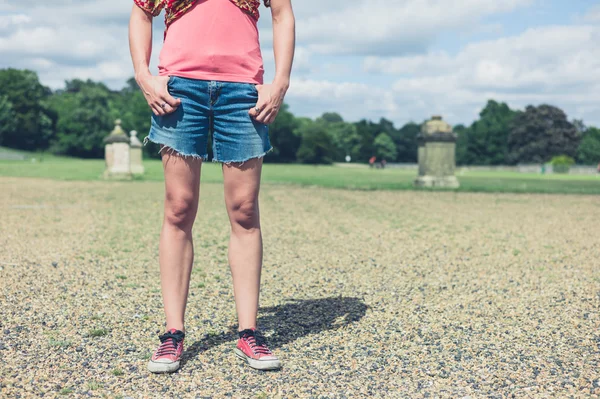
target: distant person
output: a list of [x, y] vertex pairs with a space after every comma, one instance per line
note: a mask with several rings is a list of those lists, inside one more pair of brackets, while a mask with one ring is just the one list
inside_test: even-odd
[[381, 162], [381, 168], [384, 169], [385, 169], [385, 168], [387, 164], [387, 162], [384, 158]]
[[[159, 337], [160, 343], [147, 366], [154, 373], [172, 372], [179, 369], [185, 335], [184, 319], [194, 256], [192, 230], [198, 207], [201, 163], [207, 159], [207, 144], [211, 130], [214, 161], [222, 163], [226, 207], [231, 227], [228, 253], [239, 325], [239, 338], [234, 353], [255, 369], [265, 370], [281, 368], [281, 362], [269, 349], [264, 337], [257, 329], [257, 319], [263, 251], [258, 199], [263, 156], [272, 149], [268, 134], [268, 125], [273, 122], [282, 105], [289, 83], [295, 44], [295, 22], [290, 0], [264, 0], [265, 6], [271, 7], [274, 29], [273, 42], [276, 64], [273, 83], [263, 84], [263, 62], [259, 41], [258, 21], [260, 0], [135, 0], [130, 22], [130, 46], [136, 80], [154, 114], [149, 134], [145, 139], [160, 145], [165, 181], [164, 217], [159, 246], [159, 258], [166, 325], [166, 332]], [[165, 8], [167, 29], [160, 55], [159, 76], [152, 76], [149, 67], [152, 45], [152, 19]]]
[[600, 163], [598, 163], [597, 170], [598, 173], [600, 173]]
[[369, 160], [369, 164], [372, 169], [375, 165], [377, 158], [374, 156], [372, 156]]

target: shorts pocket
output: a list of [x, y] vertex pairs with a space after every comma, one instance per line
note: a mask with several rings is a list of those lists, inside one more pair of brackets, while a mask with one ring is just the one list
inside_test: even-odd
[[167, 89], [170, 90], [173, 83], [175, 79], [175, 76], [171, 75], [170, 75], [168, 80], [167, 83]]

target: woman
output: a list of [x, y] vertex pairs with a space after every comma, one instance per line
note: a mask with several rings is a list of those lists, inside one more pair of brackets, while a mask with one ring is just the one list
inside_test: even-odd
[[[295, 22], [290, 0], [264, 0], [266, 6], [271, 8], [273, 23], [273, 44], [276, 66], [275, 78], [271, 84], [263, 84], [263, 66], [257, 26], [260, 0], [135, 0], [130, 22], [130, 46], [136, 80], [153, 112], [151, 131], [143, 143], [150, 141], [160, 144], [165, 180], [164, 217], [159, 246], [159, 257], [162, 290], [166, 320], [166, 333], [160, 336], [160, 344], [149, 362], [149, 370], [154, 373], [173, 372], [179, 368], [185, 334], [184, 318], [194, 254], [192, 239], [192, 229], [198, 206], [201, 162], [207, 159], [208, 136], [211, 131], [214, 160], [222, 163], [226, 206], [231, 226], [228, 256], [231, 271], [239, 325], [239, 339], [234, 352], [252, 367], [263, 370], [281, 368], [280, 360], [269, 350], [264, 338], [256, 328], [262, 263], [262, 239], [260, 226], [258, 198], [263, 156], [271, 150], [267, 127], [276, 117], [288, 88], [295, 44]], [[152, 18], [160, 13], [163, 8], [166, 13], [165, 41], [160, 55], [159, 76], [152, 76], [149, 67], [152, 45]]]

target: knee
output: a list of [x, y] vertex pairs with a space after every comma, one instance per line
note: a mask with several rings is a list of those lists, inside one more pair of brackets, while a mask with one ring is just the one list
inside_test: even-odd
[[233, 230], [246, 231], [254, 231], [260, 227], [258, 207], [258, 204], [256, 200], [237, 200], [230, 207], [230, 217]]
[[196, 214], [195, 201], [192, 196], [167, 196], [165, 204], [165, 223], [183, 230], [190, 230], [193, 224]]

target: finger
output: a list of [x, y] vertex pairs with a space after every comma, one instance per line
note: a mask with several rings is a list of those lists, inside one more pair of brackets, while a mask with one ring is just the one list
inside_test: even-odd
[[177, 109], [167, 104], [163, 107], [164, 114], [168, 114], [172, 113]]
[[160, 101], [157, 103], [158, 108], [162, 111], [162, 115], [168, 114], [172, 112], [177, 108], [175, 107], [173, 107], [166, 102], [162, 100], [158, 100]]
[[155, 102], [156, 106], [161, 109], [164, 113], [166, 113], [171, 112], [169, 111], [173, 109], [176, 107], [173, 107], [166, 101], [164, 97], [160, 97], [155, 100]]
[[152, 107], [154, 111], [157, 116], [162, 116], [164, 113], [164, 111], [160, 105], [156, 103], [153, 103]]
[[258, 122], [263, 123], [264, 118], [264, 114], [261, 110], [261, 113], [259, 113], [253, 118]]
[[277, 112], [276, 110], [272, 110], [269, 114], [265, 120], [265, 124], [269, 124], [273, 123], [276, 118], [277, 114]]
[[268, 116], [271, 112], [271, 108], [269, 107], [264, 108], [266, 109], [262, 109], [255, 119], [261, 123], [265, 123], [266, 120]]
[[[255, 118], [262, 113], [265, 107], [263, 104], [261, 107], [261, 105], [257, 103], [258, 104], [249, 110], [249, 114], [254, 118]], [[257, 112], [257, 107], [260, 110], [258, 111]]]
[[160, 100], [164, 103], [168, 104], [168, 105], [173, 108], [177, 108], [181, 103], [181, 99], [177, 99], [172, 96], [167, 92], [160, 97]]
[[152, 111], [154, 115], [159, 116], [159, 114], [157, 108], [153, 105], [155, 104], [149, 104], [149, 106]]
[[273, 107], [272, 109], [271, 107], [270, 113], [266, 121], [267, 124], [273, 123], [277, 117], [278, 113], [279, 113], [280, 109], [279, 107]]
[[148, 105], [151, 110], [153, 114], [158, 116], [159, 114], [154, 102], [151, 100], [147, 98], [146, 100], [147, 100]]
[[278, 113], [277, 111], [274, 111], [270, 113], [265, 122], [266, 124], [270, 124], [274, 122], [276, 118]]
[[266, 109], [260, 113], [257, 120], [261, 123], [266, 124], [267, 119], [270, 114], [270, 109]]

